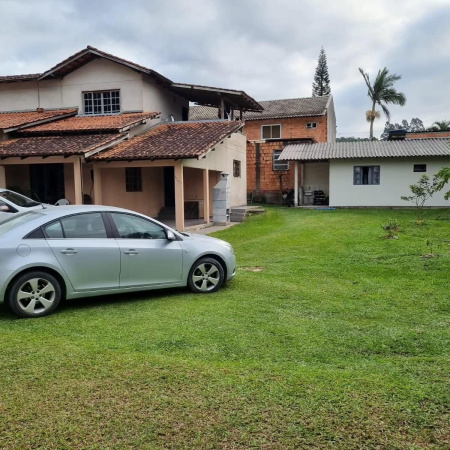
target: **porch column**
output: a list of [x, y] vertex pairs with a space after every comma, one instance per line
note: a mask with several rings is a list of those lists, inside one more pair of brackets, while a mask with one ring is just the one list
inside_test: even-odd
[[204, 201], [204, 219], [206, 223], [210, 223], [210, 205], [209, 184], [209, 170], [204, 168], [203, 173], [203, 187], [204, 197], [203, 195]]
[[93, 167], [94, 173], [94, 204], [99, 205], [103, 204], [102, 203], [102, 186], [101, 173], [102, 175], [101, 169], [94, 165], [94, 169]]
[[74, 191], [75, 204], [81, 205], [83, 204], [82, 183], [81, 159], [82, 158], [77, 158], [74, 162], [73, 164], [74, 168]]
[[184, 189], [183, 168], [182, 161], [177, 161], [174, 168], [175, 176], [175, 219], [176, 229], [179, 231], [184, 231]]
[[6, 188], [6, 175], [5, 168], [4, 166], [0, 166], [0, 188]]
[[294, 206], [298, 206], [298, 162], [296, 159], [294, 169]]

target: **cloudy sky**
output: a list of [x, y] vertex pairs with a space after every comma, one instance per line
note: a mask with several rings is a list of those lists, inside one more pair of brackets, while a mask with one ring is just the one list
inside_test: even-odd
[[[403, 77], [395, 86], [407, 96], [406, 107], [391, 106], [392, 122], [419, 117], [429, 126], [436, 120], [450, 119], [450, 0], [374, 0], [370, 2], [353, 0], [110, 0], [0, 0], [1, 18], [0, 75], [24, 74], [44, 71], [74, 53], [89, 45], [156, 70], [174, 81], [200, 84], [244, 90], [258, 100], [264, 100], [310, 96], [313, 77], [321, 45], [326, 51], [337, 116], [338, 136], [367, 137], [369, 127], [365, 120], [365, 111], [371, 107], [364, 82], [358, 71], [359, 66], [374, 76], [379, 69], [385, 67]], [[374, 127], [377, 135], [383, 130], [385, 119], [381, 118]]]

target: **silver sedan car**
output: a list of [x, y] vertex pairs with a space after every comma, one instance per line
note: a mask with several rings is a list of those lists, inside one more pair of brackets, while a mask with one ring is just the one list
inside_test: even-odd
[[38, 317], [50, 314], [57, 308], [61, 300], [117, 293], [186, 286], [196, 293], [212, 293], [219, 289], [223, 283], [235, 276], [236, 260], [232, 246], [227, 242], [207, 236], [178, 232], [150, 218], [135, 212], [119, 208], [100, 206], [62, 206], [19, 213], [0, 223], [0, 302], [6, 302], [12, 311], [21, 317]]

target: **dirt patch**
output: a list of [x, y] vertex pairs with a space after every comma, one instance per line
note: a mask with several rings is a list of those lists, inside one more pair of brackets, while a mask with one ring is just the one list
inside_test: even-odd
[[251, 272], [260, 272], [264, 271], [264, 268], [262, 267], [242, 267], [238, 269]]

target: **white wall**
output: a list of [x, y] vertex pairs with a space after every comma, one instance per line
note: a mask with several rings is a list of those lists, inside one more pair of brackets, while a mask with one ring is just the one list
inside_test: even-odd
[[[411, 195], [409, 185], [417, 182], [423, 174], [427, 174], [430, 178], [445, 166], [450, 166], [450, 157], [444, 158], [387, 158], [336, 160], [330, 161], [330, 206], [412, 206], [412, 203], [401, 200], [401, 196]], [[353, 176], [354, 166], [367, 166], [370, 165], [380, 165], [380, 185], [353, 185]], [[426, 206], [450, 206], [450, 202], [444, 199], [445, 188], [427, 201]], [[427, 164], [427, 172], [423, 173], [414, 173], [413, 164]]]
[[327, 142], [335, 142], [336, 140], [336, 117], [335, 113], [333, 97], [331, 95], [327, 107]]
[[[230, 138], [225, 138], [223, 144], [219, 144], [215, 147], [215, 151], [209, 152], [206, 157], [200, 160], [195, 159], [183, 160], [183, 166], [207, 169], [212, 170], [229, 173], [230, 185], [230, 202], [232, 207], [235, 206], [245, 205], [247, 202], [247, 181], [246, 158], [246, 136], [240, 133], [233, 133]], [[237, 160], [241, 162], [241, 177], [233, 177], [233, 160]]]
[[175, 121], [182, 121], [182, 106], [189, 108], [189, 101], [170, 91], [157, 85], [157, 84], [150, 76], [143, 75], [143, 110], [153, 112], [162, 112], [162, 120], [168, 120], [169, 115], [173, 115]]
[[302, 184], [303, 189], [308, 191], [311, 190], [322, 190], [328, 194], [329, 190], [329, 162], [307, 162], [303, 164], [303, 172], [304, 178]]
[[151, 77], [114, 62], [100, 58], [92, 61], [60, 79], [40, 81], [39, 83], [34, 81], [6, 83], [0, 83], [0, 111], [9, 111], [32, 110], [39, 107], [48, 108], [78, 107], [79, 113], [83, 115], [83, 92], [90, 91], [113, 90], [120, 90], [121, 111], [130, 111], [162, 112], [162, 117], [167, 118], [171, 113], [176, 120], [182, 120], [182, 106], [189, 108], [189, 102], [171, 91], [156, 84]]

